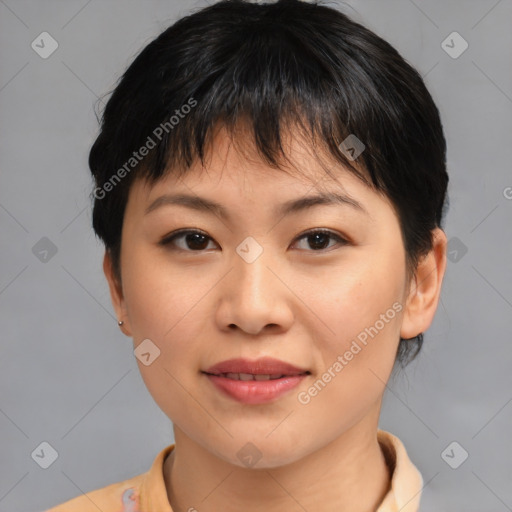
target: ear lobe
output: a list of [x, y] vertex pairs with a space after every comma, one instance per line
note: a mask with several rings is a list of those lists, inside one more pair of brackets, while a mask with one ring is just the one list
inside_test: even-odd
[[123, 324], [120, 328], [126, 336], [131, 336], [131, 331], [129, 317], [127, 313], [126, 306], [122, 289], [122, 285], [116, 277], [113, 269], [111, 257], [109, 252], [105, 251], [103, 262], [103, 270], [109, 286], [111, 300], [118, 320], [123, 320]]
[[410, 339], [425, 331], [430, 327], [437, 309], [441, 291], [442, 283], [446, 268], [446, 261], [447, 239], [443, 229], [437, 228], [433, 232], [433, 248], [419, 263], [414, 277], [411, 281], [410, 291], [406, 303], [400, 335], [404, 339]]

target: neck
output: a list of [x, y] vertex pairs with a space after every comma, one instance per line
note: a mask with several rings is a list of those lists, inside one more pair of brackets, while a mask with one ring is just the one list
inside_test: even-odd
[[390, 487], [390, 475], [386, 460], [377, 439], [377, 418], [367, 418], [325, 446], [303, 458], [285, 466], [266, 469], [244, 468], [228, 463], [203, 448], [175, 426], [175, 447], [164, 463], [164, 477], [169, 500], [174, 512], [186, 512], [197, 509], [203, 512], [213, 512], [221, 510], [228, 512], [243, 510], [250, 512], [262, 511], [275, 512], [286, 510], [321, 510], [325, 512], [364, 512], [377, 509]]

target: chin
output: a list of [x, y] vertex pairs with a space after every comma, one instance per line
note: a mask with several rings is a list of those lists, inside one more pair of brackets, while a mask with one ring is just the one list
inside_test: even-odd
[[[249, 435], [245, 432], [243, 436], [236, 436], [234, 440], [227, 441], [229, 445], [221, 447], [221, 453], [216, 450], [220, 447], [217, 445], [214, 453], [220, 458], [231, 464], [241, 468], [250, 469], [270, 469], [284, 466], [295, 462], [301, 459], [307, 453], [302, 453], [302, 448], [296, 442], [292, 442], [290, 436], [280, 437], [274, 433], [271, 437], [275, 435], [275, 439], [267, 438], [263, 434], [261, 437]], [[231, 456], [226, 457], [227, 454], [235, 454]]]

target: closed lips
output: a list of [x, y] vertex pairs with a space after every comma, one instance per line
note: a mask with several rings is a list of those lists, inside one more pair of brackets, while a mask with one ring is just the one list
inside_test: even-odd
[[274, 380], [279, 378], [303, 375], [311, 373], [306, 368], [297, 366], [290, 363], [267, 356], [254, 360], [242, 358], [225, 360], [207, 368], [202, 372], [208, 375], [228, 378], [234, 380]]
[[[235, 380], [239, 380], [246, 381], [254, 380], [258, 381], [273, 380], [289, 376], [292, 375], [276, 374], [260, 374], [238, 373], [221, 373], [219, 374], [208, 374], [211, 375], [227, 378]], [[310, 372], [305, 372], [303, 373], [294, 375], [304, 375]]]

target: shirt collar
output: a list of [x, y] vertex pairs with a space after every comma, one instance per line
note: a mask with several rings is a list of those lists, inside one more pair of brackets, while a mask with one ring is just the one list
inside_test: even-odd
[[[379, 443], [384, 454], [387, 464], [390, 469], [391, 479], [390, 489], [384, 498], [376, 512], [418, 512], [423, 482], [421, 474], [411, 461], [402, 442], [395, 436], [385, 430], [378, 430], [377, 434]], [[141, 511], [173, 512], [168, 500], [163, 471], [164, 459], [174, 450], [175, 444], [171, 444], [162, 450], [155, 459], [149, 471], [145, 475], [140, 489]]]
[[418, 512], [419, 506], [423, 484], [423, 480], [421, 474], [411, 461], [402, 442], [397, 437], [386, 431], [378, 430], [378, 440], [387, 462], [391, 475], [391, 483], [390, 488], [376, 512]]

